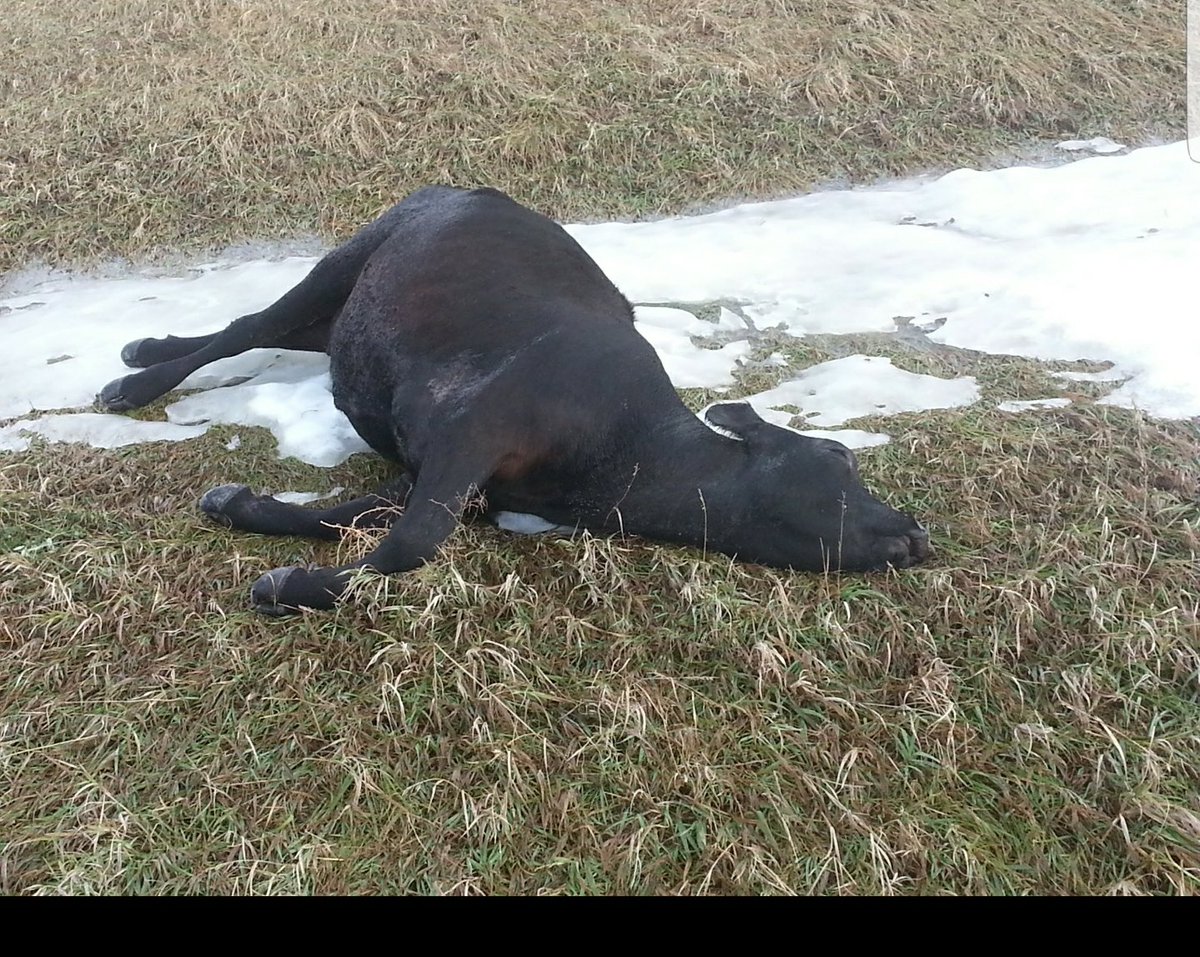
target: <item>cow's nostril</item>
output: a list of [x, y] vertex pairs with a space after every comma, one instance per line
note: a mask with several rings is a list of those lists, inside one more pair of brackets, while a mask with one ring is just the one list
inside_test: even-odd
[[903, 568], [911, 564], [909, 542], [907, 538], [902, 536], [885, 539], [883, 559], [887, 564], [897, 568]]
[[916, 530], [909, 533], [908, 538], [911, 559], [914, 564], [924, 561], [929, 555], [930, 551], [928, 531], [918, 526]]
[[912, 530], [884, 538], [880, 542], [883, 562], [897, 568], [906, 568], [922, 563], [930, 553], [928, 533], [917, 525]]

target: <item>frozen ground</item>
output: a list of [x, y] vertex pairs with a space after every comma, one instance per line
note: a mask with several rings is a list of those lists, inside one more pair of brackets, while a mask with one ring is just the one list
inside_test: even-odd
[[[638, 323], [678, 387], [727, 388], [737, 363], [747, 360], [756, 331], [780, 326], [793, 334], [893, 331], [902, 320], [927, 329], [934, 342], [1038, 358], [1107, 360], [1115, 367], [1094, 380], [1114, 383], [1105, 401], [1169, 418], [1200, 416], [1200, 327], [1189, 310], [1190, 276], [1200, 258], [1200, 166], [1189, 161], [1184, 143], [1125, 152], [1116, 144], [1077, 140], [1063, 147], [1103, 153], [1057, 167], [955, 172], [878, 187], [818, 192], [785, 201], [744, 205], [708, 215], [643, 223], [608, 223], [567, 227], [634, 303], [738, 303], [708, 322], [684, 307], [638, 306]], [[92, 278], [60, 275], [38, 282], [9, 277], [15, 292], [0, 300], [0, 423], [0, 450], [22, 450], [30, 433], [102, 446], [193, 438], [215, 422], [263, 425], [277, 436], [280, 453], [327, 467], [365, 448], [331, 402], [326, 357], [262, 350], [215, 363], [186, 380], [160, 423], [87, 411], [101, 386], [126, 372], [118, 353], [127, 340], [148, 336], [203, 334], [272, 301], [302, 277], [316, 260], [298, 257], [277, 261], [214, 261], [168, 277]], [[749, 400], [772, 422], [807, 426], [857, 447], [883, 443], [887, 436], [839, 427], [859, 416], [967, 405], [980, 398], [974, 380], [912, 375], [880, 357], [852, 356], [806, 369]], [[1047, 403], [1008, 403], [1003, 408], [1026, 415]]]

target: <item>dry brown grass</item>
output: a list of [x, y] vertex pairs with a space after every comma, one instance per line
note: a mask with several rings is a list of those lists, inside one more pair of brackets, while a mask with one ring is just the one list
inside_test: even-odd
[[[983, 382], [986, 400], [974, 409], [889, 418], [892, 445], [863, 455], [866, 480], [930, 524], [937, 554], [928, 566], [896, 574], [837, 577], [787, 575], [634, 542], [516, 538], [484, 528], [461, 529], [443, 558], [412, 575], [361, 581], [353, 605], [281, 623], [246, 609], [246, 585], [269, 566], [361, 553], [363, 537], [334, 546], [242, 535], [205, 524], [193, 504], [204, 488], [233, 477], [271, 488], [369, 487], [382, 476], [378, 460], [360, 456], [331, 473], [272, 458], [270, 437], [241, 427], [242, 449], [227, 450], [228, 427], [186, 444], [106, 452], [54, 445], [0, 460], [0, 892], [17, 893], [497, 893], [1192, 894], [1200, 890], [1200, 581], [1200, 442], [1194, 425], [1163, 424], [1080, 400], [1071, 409], [1009, 416], [989, 409], [995, 398], [1045, 394], [1050, 385], [1034, 364], [961, 353], [953, 362]], [[947, 361], [911, 354], [904, 364]]]
[[[780, 574], [639, 543], [520, 539], [476, 527], [458, 533], [445, 557], [412, 575], [362, 581], [357, 602], [334, 613], [270, 622], [246, 610], [246, 585], [266, 568], [362, 551], [362, 539], [331, 546], [240, 535], [206, 525], [194, 510], [203, 489], [232, 479], [269, 489], [372, 488], [380, 463], [362, 456], [331, 472], [277, 460], [268, 435], [245, 428], [236, 454], [223, 427], [194, 442], [111, 451], [49, 445], [0, 462], [0, 893], [908, 893], [1193, 894], [1200, 890], [1200, 446], [1195, 423], [1169, 424], [1092, 404], [1084, 383], [1069, 410], [1004, 416], [994, 401], [1053, 393], [1043, 365], [964, 352], [919, 353], [879, 336], [769, 343], [806, 362], [865, 347], [917, 372], [977, 375], [986, 399], [971, 409], [855, 423], [892, 432], [893, 444], [862, 456], [869, 483], [932, 527], [935, 560], [905, 573], [846, 578]], [[54, 4], [9, 0], [0, 29], [0, 267], [216, 245], [312, 230], [340, 236], [421, 181], [496, 184], [560, 217], [640, 214], [799, 189], [834, 176], [861, 178], [987, 159], [1045, 137], [1102, 132], [1130, 142], [1183, 130], [1183, 4], [1105, 1], [985, 3], [974, 0], [741, 2], [339, 3], [271, 0]]]
[[63, 5], [10, 0], [0, 35], [0, 270], [39, 259], [62, 261], [211, 246], [312, 231], [340, 237], [416, 186], [428, 182], [495, 185], [561, 219], [660, 213], [741, 197], [799, 190], [834, 177], [862, 178], [990, 160], [997, 152], [1064, 135], [1106, 133], [1131, 142], [1183, 130], [1183, 4], [1175, 2], [919, 0], [903, 3], [862, 0], [633, 0], [619, 4], [582, 0], [419, 0], [348, 0], [333, 7], [317, 0], [130, 0]]

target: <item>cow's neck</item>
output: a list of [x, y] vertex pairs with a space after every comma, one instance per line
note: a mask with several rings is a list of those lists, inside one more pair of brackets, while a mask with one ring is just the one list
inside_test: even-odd
[[716, 433], [680, 404], [679, 408], [641, 432], [638, 442], [630, 449], [622, 467], [611, 474], [607, 497], [614, 499], [606, 515], [600, 517], [606, 527], [636, 529], [640, 535], [696, 544], [718, 544], [738, 522], [747, 505], [743, 480], [748, 460], [741, 442]]

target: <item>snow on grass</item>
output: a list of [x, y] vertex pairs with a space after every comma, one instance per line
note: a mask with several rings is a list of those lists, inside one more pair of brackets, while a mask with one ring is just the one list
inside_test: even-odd
[[112, 448], [152, 441], [181, 441], [199, 436], [207, 429], [203, 426], [186, 426], [169, 423], [144, 421], [97, 413], [76, 413], [44, 416], [20, 420], [0, 428], [0, 451], [22, 451], [29, 447], [29, 433], [54, 442], [84, 442], [98, 448]]
[[[868, 188], [823, 191], [779, 202], [747, 204], [702, 216], [638, 223], [610, 223], [567, 227], [628, 297], [636, 303], [738, 302], [745, 318], [724, 307], [711, 323], [682, 308], [646, 304], [637, 308], [638, 328], [657, 350], [676, 386], [727, 390], [757, 331], [779, 326], [793, 335], [893, 331], [901, 322], [929, 328], [934, 342], [1035, 358], [1109, 361], [1113, 369], [1101, 374], [1063, 374], [1063, 380], [1120, 381], [1104, 400], [1164, 417], [1200, 416], [1200, 326], [1189, 313], [1190, 276], [1200, 256], [1200, 167], [1190, 162], [1183, 143], [1122, 153], [1087, 140], [1088, 158], [1053, 168], [966, 170]], [[261, 349], [212, 364], [183, 382], [180, 391], [203, 389], [168, 405], [166, 424], [87, 412], [36, 416], [40, 410], [87, 410], [100, 387], [127, 372], [118, 357], [123, 344], [138, 337], [205, 334], [273, 301], [303, 277], [316, 260], [298, 257], [279, 261], [211, 262], [169, 278], [137, 275], [113, 279], [54, 275], [0, 301], [0, 422], [0, 449], [24, 448], [26, 432], [101, 445], [190, 438], [216, 422], [266, 426], [278, 437], [280, 454], [330, 466], [365, 448], [331, 400], [326, 357]], [[854, 356], [817, 366], [749, 400], [773, 422], [788, 423], [797, 408], [810, 426], [834, 427], [860, 416], [964, 405], [979, 398], [975, 382], [911, 375], [879, 357]], [[839, 430], [833, 436], [858, 447], [887, 440], [879, 434]]]
[[1100, 154], [1106, 154], [1118, 152], [1127, 148], [1107, 137], [1099, 136], [1085, 140], [1079, 139], [1066, 140], [1056, 144], [1058, 149], [1073, 152], [1085, 151]]
[[774, 388], [746, 398], [764, 419], [783, 425], [791, 420], [793, 413], [779, 411], [785, 407], [795, 407], [797, 414], [812, 426], [830, 427], [838, 426], [854, 418], [870, 415], [888, 415], [910, 411], [967, 406], [979, 399], [979, 389], [973, 377], [949, 379], [917, 374], [896, 368], [888, 358], [854, 355], [820, 364], [805, 370], [797, 377]]
[[751, 348], [749, 340], [734, 341], [713, 349], [698, 348], [692, 341], [692, 337], [708, 337], [719, 331], [747, 334], [748, 326], [729, 310], [724, 308], [717, 323], [704, 322], [692, 313], [680, 308], [648, 306], [637, 306], [634, 311], [638, 330], [655, 348], [669, 376], [677, 388], [727, 388], [733, 384], [732, 372], [737, 362], [748, 358]]
[[1065, 407], [1071, 405], [1071, 400], [1064, 397], [1053, 397], [1028, 400], [1017, 400], [1005, 401], [997, 404], [997, 409], [1006, 412], [1018, 412], [1030, 410], [1048, 409]]

